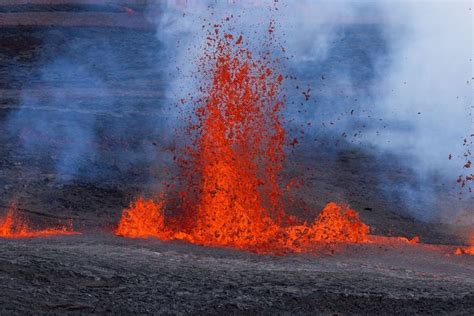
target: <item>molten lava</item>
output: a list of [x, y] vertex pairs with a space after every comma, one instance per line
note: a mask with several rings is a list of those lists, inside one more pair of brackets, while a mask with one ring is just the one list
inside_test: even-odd
[[461, 248], [461, 247], [456, 249], [455, 252], [456, 255], [464, 255], [462, 254], [470, 255], [474, 255], [474, 233], [472, 233], [470, 239], [470, 246], [465, 248]]
[[151, 200], [146, 200], [141, 197], [131, 204], [128, 209], [124, 209], [121, 220], [115, 232], [118, 236], [126, 236], [132, 238], [136, 238], [157, 237], [161, 239], [167, 239], [164, 233], [166, 229], [164, 222], [164, 216], [162, 212], [163, 202], [157, 203]]
[[117, 235], [129, 237], [155, 237], [165, 240], [178, 239], [202, 245], [230, 247], [263, 253], [284, 251], [303, 252], [316, 242], [365, 242], [370, 228], [360, 221], [357, 213], [346, 206], [329, 203], [313, 223], [293, 224], [294, 220], [283, 211], [279, 180], [285, 158], [284, 145], [286, 138], [285, 131], [281, 124], [280, 111], [283, 105], [279, 91], [284, 77], [276, 71], [276, 64], [268, 53], [254, 55], [249, 49], [244, 47], [242, 35], [236, 41], [231, 34], [222, 34], [218, 25], [215, 30], [209, 34], [207, 46], [200, 72], [211, 81], [209, 85], [200, 89], [207, 95], [195, 107], [194, 116], [188, 130], [193, 140], [192, 144], [186, 147], [180, 166], [185, 179], [183, 189], [180, 194], [182, 213], [181, 217], [165, 216], [164, 209], [165, 199], [157, 202], [140, 198], [124, 211], [116, 232]]
[[72, 223], [65, 225], [59, 225], [53, 228], [49, 228], [38, 230], [36, 230], [30, 227], [26, 219], [17, 214], [15, 205], [12, 205], [5, 216], [6, 217], [0, 218], [0, 238], [23, 238], [44, 237], [56, 235], [66, 235], [79, 234], [72, 229]]
[[[269, 242], [275, 235], [282, 220], [280, 203], [281, 193], [277, 182], [284, 158], [283, 146], [285, 138], [285, 132], [280, 123], [279, 113], [282, 103], [278, 99], [278, 88], [283, 78], [274, 71], [269, 63], [258, 59], [254, 59], [251, 52], [236, 43], [231, 35], [225, 34], [223, 39], [218, 38], [208, 43], [215, 46], [215, 51], [207, 54], [213, 67], [209, 72], [212, 82], [210, 87], [206, 88], [208, 96], [207, 101], [196, 109], [197, 118], [199, 123], [199, 134], [189, 155], [191, 159], [187, 173], [199, 175], [198, 183], [200, 195], [194, 200], [193, 217], [197, 219], [192, 230], [193, 239], [198, 243], [242, 248], [253, 247]], [[195, 188], [188, 187], [185, 194], [190, 200]], [[237, 42], [243, 42], [240, 37]]]
[[[354, 243], [369, 242], [369, 227], [360, 221], [357, 212], [346, 206], [341, 206], [334, 203], [329, 203], [314, 222], [310, 224], [280, 226], [268, 217], [254, 224], [250, 220], [246, 223], [238, 222], [234, 223], [230, 222], [222, 224], [224, 228], [213, 223], [213, 219], [206, 218], [200, 219], [201, 225], [209, 220], [209, 225], [205, 227], [197, 225], [191, 233], [174, 229], [166, 225], [162, 202], [156, 202], [152, 200], [146, 200], [140, 197], [127, 208], [123, 212], [119, 225], [115, 232], [119, 236], [134, 238], [140, 238], [155, 237], [162, 240], [183, 240], [193, 243], [210, 246], [222, 246], [249, 250], [260, 253], [279, 252], [283, 251], [300, 252], [310, 250], [312, 244], [319, 242], [350, 242]], [[257, 225], [261, 225], [259, 230], [253, 230]], [[269, 226], [263, 227], [262, 222]]]

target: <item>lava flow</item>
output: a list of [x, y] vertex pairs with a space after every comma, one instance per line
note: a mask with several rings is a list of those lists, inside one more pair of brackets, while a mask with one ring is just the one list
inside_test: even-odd
[[463, 247], [465, 248], [460, 247], [455, 250], [455, 254], [458, 255], [464, 255], [462, 254], [469, 255], [474, 255], [474, 233], [471, 234], [470, 242], [470, 246], [468, 247]]
[[284, 78], [276, 70], [276, 63], [268, 53], [254, 55], [244, 44], [242, 36], [236, 38], [228, 33], [223, 34], [218, 26], [209, 35], [200, 73], [209, 78], [210, 85], [201, 89], [206, 95], [195, 107], [194, 116], [188, 130], [193, 143], [185, 148], [185, 153], [179, 161], [185, 184], [180, 194], [182, 213], [178, 216], [164, 214], [166, 199], [161, 199], [157, 202], [140, 198], [124, 211], [115, 234], [127, 237], [156, 237], [163, 240], [178, 239], [201, 245], [229, 247], [263, 253], [287, 251], [296, 252], [308, 251], [314, 242], [364, 242], [368, 240], [369, 227], [360, 221], [357, 213], [346, 206], [329, 203], [313, 223], [295, 224], [296, 220], [284, 212], [279, 182], [285, 156], [284, 148], [286, 133], [282, 125], [280, 112], [283, 105], [280, 94], [280, 87]]
[[0, 238], [23, 238], [44, 237], [56, 235], [68, 235], [79, 234], [74, 231], [71, 223], [64, 225], [58, 225], [55, 227], [38, 230], [31, 228], [27, 220], [21, 216], [17, 214], [15, 205], [11, 205], [5, 217], [0, 218]]

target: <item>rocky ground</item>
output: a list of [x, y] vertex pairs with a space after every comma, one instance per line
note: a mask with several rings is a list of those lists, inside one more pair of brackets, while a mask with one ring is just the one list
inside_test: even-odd
[[452, 256], [453, 247], [439, 247], [407, 244], [403, 243], [322, 247], [316, 254], [292, 255], [283, 257], [263, 256], [223, 249], [213, 249], [172, 242], [166, 243], [155, 240], [127, 240], [106, 235], [86, 235], [32, 240], [2, 240], [0, 244], [0, 314], [73, 313], [160, 314], [345, 314], [447, 314], [470, 315], [474, 312], [474, 256]]

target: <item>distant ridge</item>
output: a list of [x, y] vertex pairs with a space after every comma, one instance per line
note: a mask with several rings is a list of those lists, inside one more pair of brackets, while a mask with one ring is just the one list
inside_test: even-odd
[[151, 2], [148, 0], [0, 0], [0, 6], [9, 6], [30, 4], [37, 5], [50, 5], [73, 4], [78, 4], [101, 5], [126, 5], [139, 6], [143, 7]]
[[82, 27], [92, 27], [125, 28], [146, 30], [153, 31], [153, 26], [145, 17], [143, 13], [149, 1], [141, 0], [116, 0], [112, 1], [108, 0], [0, 0], [0, 27]]

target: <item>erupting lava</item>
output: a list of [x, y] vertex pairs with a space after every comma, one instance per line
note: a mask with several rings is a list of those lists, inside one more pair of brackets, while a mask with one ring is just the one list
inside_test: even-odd
[[[283, 251], [300, 252], [311, 250], [311, 245], [317, 242], [351, 242], [356, 243], [369, 241], [369, 227], [359, 220], [357, 212], [345, 206], [341, 206], [330, 202], [323, 210], [317, 219], [311, 224], [279, 226], [269, 217], [258, 219], [253, 219], [256, 223], [250, 221], [244, 222], [225, 222], [216, 221], [212, 218], [202, 218], [195, 228], [188, 233], [184, 230], [177, 230], [165, 224], [165, 217], [163, 211], [163, 201], [157, 202], [150, 200], [146, 200], [140, 197], [123, 212], [121, 220], [116, 231], [116, 235], [133, 238], [141, 238], [154, 237], [164, 240], [183, 240], [193, 243], [211, 246], [222, 246], [249, 250], [260, 253], [279, 252]], [[241, 216], [249, 219], [253, 214], [247, 215], [243, 209], [227, 209], [222, 209], [224, 217]], [[227, 214], [231, 212], [235, 212], [238, 214]], [[254, 230], [257, 226], [261, 230]], [[242, 215], [236, 212], [242, 211]]]
[[474, 233], [471, 234], [470, 242], [470, 246], [466, 248], [457, 248], [455, 252], [456, 255], [460, 255], [465, 254], [470, 255], [474, 255]]
[[151, 200], [146, 200], [141, 197], [139, 197], [135, 202], [131, 204], [129, 209], [124, 210], [121, 220], [116, 230], [116, 234], [133, 238], [138, 237], [158, 237], [161, 239], [167, 239], [164, 233], [166, 229], [164, 222], [164, 214], [162, 213], [163, 207], [163, 202], [157, 203]]
[[24, 238], [43, 237], [55, 235], [68, 235], [79, 234], [72, 229], [72, 224], [64, 225], [59, 225], [54, 228], [48, 228], [40, 230], [36, 230], [31, 228], [28, 223], [26, 219], [17, 214], [15, 205], [12, 205], [9, 209], [5, 217], [0, 219], [0, 238]]
[[[367, 242], [369, 227], [360, 221], [357, 213], [346, 206], [329, 203], [314, 222], [295, 225], [295, 219], [285, 214], [282, 204], [282, 194], [279, 181], [285, 158], [284, 147], [286, 136], [280, 120], [280, 110], [283, 104], [279, 94], [279, 89], [284, 77], [276, 72], [275, 63], [268, 52], [256, 55], [244, 47], [242, 35], [236, 38], [229, 34], [222, 34], [221, 27], [217, 26], [209, 36], [201, 73], [209, 79], [210, 85], [201, 89], [207, 95], [196, 104], [193, 119], [188, 131], [194, 141], [186, 148], [180, 166], [186, 180], [180, 194], [182, 213], [179, 217], [171, 215], [165, 216], [164, 207], [166, 200], [157, 202], [140, 198], [124, 211], [115, 234], [130, 237], [155, 237], [165, 240], [179, 239], [202, 245], [230, 247], [263, 253], [285, 251], [299, 252], [307, 250], [315, 242]], [[273, 32], [272, 26], [268, 34]]]

